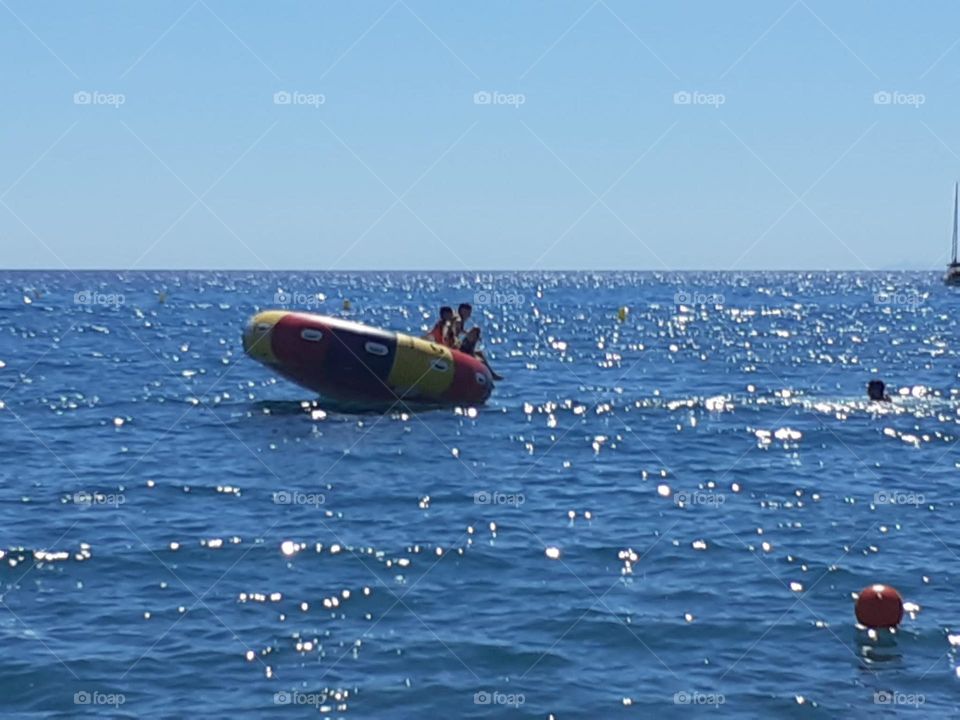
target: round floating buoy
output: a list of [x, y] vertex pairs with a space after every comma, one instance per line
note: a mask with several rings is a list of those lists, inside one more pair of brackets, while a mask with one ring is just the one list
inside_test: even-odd
[[875, 584], [862, 589], [856, 602], [855, 611], [858, 622], [863, 625], [870, 628], [894, 628], [901, 622], [903, 615], [903, 601], [898, 591], [893, 587], [881, 584]]
[[625, 322], [629, 314], [629, 308], [626, 306], [621, 306], [618, 311], [618, 318], [620, 322]]

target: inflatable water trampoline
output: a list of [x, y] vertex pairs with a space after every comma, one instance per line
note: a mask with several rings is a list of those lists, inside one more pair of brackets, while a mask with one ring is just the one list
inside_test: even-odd
[[299, 385], [323, 396], [341, 402], [394, 402], [398, 400], [434, 404], [478, 404], [486, 401], [493, 389], [493, 380], [490, 370], [477, 358], [432, 342], [401, 333], [388, 331], [333, 317], [289, 311], [264, 311], [251, 318], [243, 334], [243, 348], [249, 356]]

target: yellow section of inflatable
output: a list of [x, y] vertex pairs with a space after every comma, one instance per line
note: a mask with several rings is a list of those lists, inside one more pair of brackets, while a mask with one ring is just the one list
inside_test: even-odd
[[261, 363], [272, 364], [277, 364], [277, 359], [272, 352], [271, 332], [275, 324], [283, 317], [290, 313], [286, 311], [266, 311], [258, 314], [250, 320], [243, 336], [243, 345], [246, 353]]
[[411, 399], [423, 396], [438, 397], [451, 386], [454, 376], [454, 361], [450, 349], [432, 342], [397, 333], [397, 345], [396, 356], [388, 378], [388, 384], [400, 397]]

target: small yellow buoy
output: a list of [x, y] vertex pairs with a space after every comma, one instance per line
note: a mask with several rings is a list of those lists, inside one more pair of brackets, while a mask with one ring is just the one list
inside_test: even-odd
[[620, 322], [625, 322], [629, 314], [629, 308], [626, 306], [621, 306], [618, 311], [618, 318]]
[[343, 302], [342, 306], [344, 311], [349, 311], [351, 308], [351, 303], [348, 299], [344, 299]]

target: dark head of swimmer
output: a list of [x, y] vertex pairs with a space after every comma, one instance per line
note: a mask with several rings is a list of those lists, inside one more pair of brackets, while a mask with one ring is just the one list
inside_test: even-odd
[[449, 322], [453, 320], [454, 315], [452, 307], [448, 306], [440, 306], [440, 321], [444, 323]]
[[890, 396], [885, 391], [885, 383], [877, 379], [869, 381], [867, 388], [868, 396], [871, 401], [884, 402], [890, 402]]
[[457, 309], [457, 314], [459, 317], [461, 322], [461, 326], [467, 322], [472, 314], [472, 305], [468, 303], [461, 303]]

